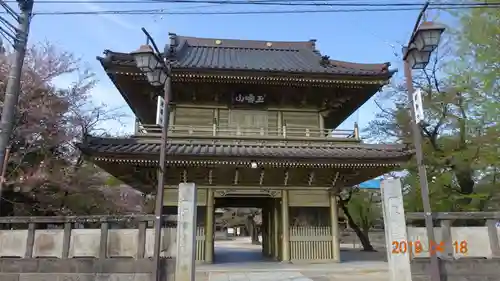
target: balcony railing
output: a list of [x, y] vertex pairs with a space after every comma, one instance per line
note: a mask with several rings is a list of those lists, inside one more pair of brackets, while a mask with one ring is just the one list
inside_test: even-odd
[[[320, 129], [300, 128], [283, 126], [280, 128], [256, 128], [234, 127], [223, 127], [215, 125], [211, 126], [197, 126], [175, 125], [170, 125], [168, 129], [169, 137], [216, 137], [239, 138], [255, 138], [278, 139], [315, 139], [322, 140], [329, 139], [336, 140], [340, 139], [353, 140], [359, 140], [359, 131], [356, 124], [354, 130], [342, 130]], [[135, 136], [160, 136], [161, 132], [161, 127], [156, 125], [141, 125], [136, 126]]]

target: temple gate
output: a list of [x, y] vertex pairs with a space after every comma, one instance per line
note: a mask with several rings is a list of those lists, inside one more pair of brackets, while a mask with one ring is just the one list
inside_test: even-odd
[[[388, 63], [376, 64], [360, 64], [331, 60], [316, 49], [314, 40], [302, 42], [276, 42], [186, 37], [170, 34], [170, 44], [167, 48], [173, 61], [173, 94], [170, 111], [165, 185], [164, 210], [168, 215], [176, 213], [177, 187], [180, 182], [194, 182], [198, 189], [198, 221], [199, 235], [197, 259], [209, 263], [214, 262], [214, 205], [224, 206], [251, 203], [263, 210], [263, 253], [280, 261], [319, 260], [340, 261], [339, 222], [336, 195], [342, 188], [355, 185], [394, 169], [408, 160], [412, 153], [406, 146], [362, 144], [356, 124], [352, 130], [336, 130], [337, 126], [386, 84], [393, 74]], [[79, 146], [88, 159], [131, 186], [146, 193], [155, 191], [156, 174], [159, 158], [161, 128], [155, 125], [156, 98], [163, 90], [150, 85], [130, 54], [106, 51], [105, 56], [99, 59], [106, 72], [137, 117], [135, 134], [127, 138], [104, 138], [88, 136]]]

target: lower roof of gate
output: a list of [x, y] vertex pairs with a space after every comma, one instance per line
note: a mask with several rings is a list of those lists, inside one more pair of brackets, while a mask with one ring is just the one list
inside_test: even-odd
[[[178, 142], [170, 141], [166, 148], [167, 159], [172, 161], [189, 160], [207, 160], [217, 161], [235, 159], [242, 161], [246, 159], [256, 161], [260, 159], [289, 160], [304, 161], [322, 163], [332, 163], [336, 161], [344, 162], [389, 163], [398, 163], [405, 162], [415, 153], [405, 145], [353, 144], [326, 144], [322, 143], [316, 144], [309, 143], [297, 144], [282, 143], [278, 144], [264, 144], [252, 145], [235, 143], [231, 144], [220, 144], [212, 142], [200, 143]], [[102, 138], [88, 137], [85, 142], [77, 145], [85, 155], [102, 160], [113, 162], [121, 162], [128, 160], [127, 162], [139, 161], [157, 161], [162, 145], [159, 141], [144, 140], [136, 138]]]

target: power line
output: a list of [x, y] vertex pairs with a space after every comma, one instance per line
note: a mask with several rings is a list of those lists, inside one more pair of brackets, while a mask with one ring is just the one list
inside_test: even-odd
[[[40, 4], [152, 4], [171, 3], [175, 3], [178, 1], [168, 0], [91, 0], [87, 1], [69, 0], [63, 0], [59, 1], [55, 0], [41, 0], [37, 1], [37, 5]], [[314, 2], [318, 0], [240, 0], [231, 2], [239, 2], [243, 4], [263, 3], [268, 2]], [[370, 4], [369, 2], [374, 0], [365, 1], [353, 0], [326, 0], [322, 3], [326, 2], [337, 3], [341, 5], [361, 5]], [[414, 2], [406, 2], [401, 4], [408, 4], [423, 5], [423, 3], [412, 1]], [[200, 3], [205, 2], [202, 0], [192, 0], [187, 2]], [[4, 3], [15, 3], [16, 1], [12, 0], [8, 0]], [[469, 4], [479, 3], [474, 1], [473, 1], [469, 0]], [[377, 4], [391, 4], [389, 3], [381, 3], [378, 0]]]
[[[361, 2], [357, 0], [345, 1], [347, 0], [325, 0], [319, 3], [314, 0], [256, 0], [252, 1], [238, 0], [151, 0], [147, 1], [129, 0], [91, 0], [87, 1], [67, 0], [56, 1], [54, 0], [40, 0], [36, 4], [88, 4], [93, 3], [98, 4], [202, 4], [210, 4], [214, 6], [221, 5], [248, 5], [271, 6], [320, 7], [343, 7], [338, 9], [314, 9], [282, 10], [218, 11], [186, 11], [188, 12], [159, 9], [138, 9], [122, 10], [72, 11], [37, 11], [32, 14], [37, 15], [219, 15], [272, 14], [294, 14], [317, 13], [382, 12], [390, 12], [420, 10], [422, 3], [408, 2], [377, 3]], [[500, 8], [500, 1], [493, 3], [464, 2], [458, 3], [431, 3], [429, 9], [440, 10], [475, 9], [476, 8]], [[0, 1], [0, 3], [15, 2], [11, 0], [5, 1]]]
[[[142, 0], [95, 0], [86, 1], [68, 0], [63, 0], [59, 1], [55, 0], [46, 0], [44, 1], [37, 1], [37, 5], [44, 4], [142, 4], [172, 4], [176, 3], [199, 4], [219, 4], [242, 5], [293, 5], [308, 5], [331, 6], [354, 7], [395, 7], [416, 6], [420, 7], [424, 4], [415, 2], [379, 3], [362, 2], [358, 1], [348, 2], [340, 0], [327, 0], [319, 2], [316, 0], [258, 0], [254, 1], [230, 0], [150, 0], [146, 1]], [[437, 6], [457, 6], [474, 5], [487, 6], [493, 4], [500, 4], [500, 2], [496, 3], [480, 3], [473, 1], [466, 1], [468, 2], [454, 3], [433, 3], [429, 6], [439, 5]], [[16, 1], [4, 1], [7, 3]]]
[[[177, 11], [167, 11], [164, 9], [140, 10], [135, 9], [131, 10], [112, 10], [90, 11], [49, 11], [35, 12], [34, 15], [105, 15], [239, 15], [262, 14], [295, 14], [318, 13], [345, 13], [368, 12], [390, 12], [411, 11], [420, 10], [420, 7], [397, 7], [393, 8], [387, 7], [382, 8], [358, 8], [336, 9], [308, 9], [280, 10], [265, 10], [243, 11], [209, 11], [205, 12], [189, 11], [185, 12]], [[476, 9], [493, 9], [500, 8], [500, 3], [496, 4], [480, 5], [446, 6], [438, 6], [428, 7], [432, 10], [453, 10]]]

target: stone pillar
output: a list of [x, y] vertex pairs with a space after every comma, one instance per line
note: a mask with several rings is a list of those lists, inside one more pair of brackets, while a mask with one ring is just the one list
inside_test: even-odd
[[197, 205], [197, 193], [195, 183], [180, 183], [178, 190], [178, 217], [176, 246], [177, 246], [176, 256], [175, 279], [177, 281], [195, 281], [195, 264], [196, 242], [196, 227]]
[[282, 229], [282, 261], [285, 262], [290, 262], [290, 233], [289, 210], [289, 199], [288, 194], [289, 196], [288, 190], [283, 190], [282, 192], [281, 209], [282, 217], [281, 215]]
[[278, 200], [275, 199], [273, 202], [273, 231], [274, 237], [273, 235], [274, 241], [273, 240], [274, 246], [274, 256], [278, 261], [279, 257], [279, 249], [280, 251], [279, 242], [280, 233], [279, 229], [280, 223], [279, 213]]
[[333, 256], [332, 257], [335, 262], [340, 262], [340, 239], [338, 219], [338, 212], [337, 199], [335, 194], [334, 193], [330, 193], [329, 199], [330, 203], [330, 216], [331, 224], [332, 246], [332, 252]]
[[207, 189], [206, 215], [205, 224], [205, 263], [213, 263], [214, 253], [213, 254], [214, 248], [214, 191], [211, 189]]
[[[400, 244], [403, 243], [407, 243], [407, 235], [406, 222], [403, 203], [402, 187], [400, 179], [388, 179], [381, 182], [381, 190], [383, 201], [382, 207], [385, 230], [386, 244], [387, 254], [391, 281], [412, 281], [411, 275], [410, 260], [408, 250], [403, 253], [392, 254], [393, 242]], [[411, 248], [406, 245], [407, 249]]]

